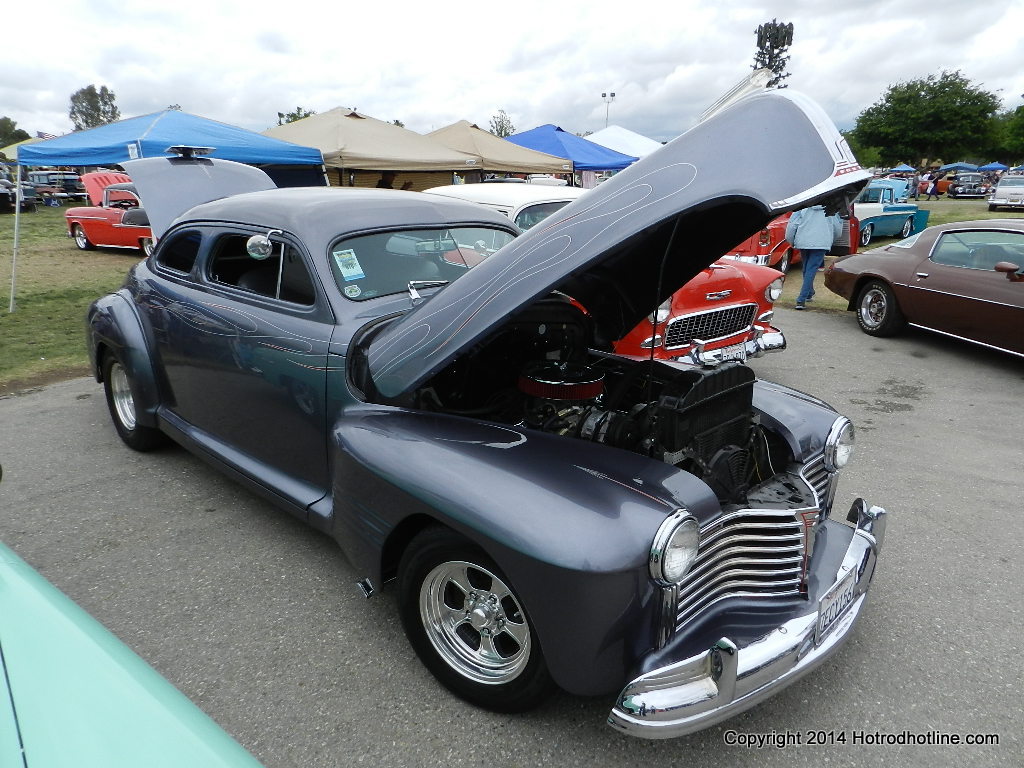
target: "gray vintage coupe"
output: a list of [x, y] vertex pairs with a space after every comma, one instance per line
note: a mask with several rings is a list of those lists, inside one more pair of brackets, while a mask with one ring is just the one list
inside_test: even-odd
[[424, 664], [452, 692], [485, 708], [518, 712], [543, 702], [554, 685], [579, 696], [609, 695], [611, 726], [637, 736], [660, 739], [701, 729], [752, 706], [834, 656], [863, 611], [885, 528], [886, 512], [859, 499], [835, 512], [838, 475], [853, 453], [851, 423], [818, 398], [760, 380], [740, 362], [707, 369], [614, 355], [610, 346], [707, 265], [781, 213], [817, 203], [842, 210], [868, 178], [824, 112], [789, 89], [748, 96], [521, 235], [505, 216], [458, 200], [389, 190], [278, 189], [258, 170], [195, 156], [127, 162], [160, 241], [153, 256], [133, 268], [122, 290], [95, 302], [88, 315], [88, 348], [119, 436], [133, 449], [148, 450], [171, 438], [339, 542], [367, 596], [394, 580], [404, 631]]

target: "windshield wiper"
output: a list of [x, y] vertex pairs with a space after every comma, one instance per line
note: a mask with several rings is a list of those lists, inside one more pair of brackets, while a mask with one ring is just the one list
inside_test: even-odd
[[448, 284], [451, 281], [445, 280], [413, 280], [408, 282], [408, 289], [411, 300], [417, 301], [422, 298], [416, 287], [440, 287]]

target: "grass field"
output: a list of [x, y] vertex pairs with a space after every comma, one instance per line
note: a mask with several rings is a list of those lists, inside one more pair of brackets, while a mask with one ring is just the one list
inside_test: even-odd
[[[17, 265], [16, 312], [8, 313], [11, 283], [14, 225], [14, 215], [0, 215], [0, 396], [51, 381], [87, 374], [88, 370], [84, 339], [84, 317], [89, 303], [98, 297], [117, 289], [123, 282], [127, 270], [142, 257], [136, 250], [108, 249], [80, 251], [66, 235], [64, 208], [40, 207], [35, 213], [22, 214]], [[984, 200], [943, 200], [918, 203], [930, 212], [929, 225], [962, 220], [1012, 217], [1013, 213], [990, 213]], [[846, 302], [821, 287], [817, 289], [812, 308], [817, 311], [843, 311]], [[789, 276], [779, 305], [792, 307], [800, 286], [800, 272], [796, 267]], [[872, 247], [894, 241], [884, 238], [872, 243]]]

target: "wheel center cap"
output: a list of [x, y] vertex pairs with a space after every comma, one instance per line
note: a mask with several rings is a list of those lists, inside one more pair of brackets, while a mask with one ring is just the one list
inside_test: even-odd
[[494, 622], [495, 612], [493, 606], [486, 602], [479, 602], [473, 608], [468, 617], [471, 624], [478, 631], [492, 627]]

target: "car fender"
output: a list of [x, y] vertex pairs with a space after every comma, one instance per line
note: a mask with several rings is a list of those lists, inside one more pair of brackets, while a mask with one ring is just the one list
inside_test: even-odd
[[[374, 406], [352, 409], [343, 414], [333, 430], [334, 535], [360, 575], [376, 580], [389, 574], [382, 564], [390, 539], [408, 519], [433, 520], [461, 533], [491, 556], [519, 594], [535, 628], [553, 676], [562, 688], [581, 695], [605, 694], [620, 685], [628, 665], [654, 646], [660, 591], [650, 577], [648, 563], [655, 534], [666, 517], [683, 505], [700, 520], [719, 512], [718, 502], [706, 484], [688, 473], [631, 452], [518, 427], [499, 425], [462, 417]], [[578, 628], [575, 633], [565, 633], [566, 625]]]
[[88, 349], [92, 371], [97, 382], [102, 382], [103, 358], [105, 354], [116, 353], [124, 365], [133, 384], [133, 393], [137, 418], [140, 424], [153, 427], [158, 426], [156, 412], [160, 402], [158, 385], [146, 335], [134, 303], [127, 294], [126, 288], [97, 300], [90, 306], [87, 316]]

